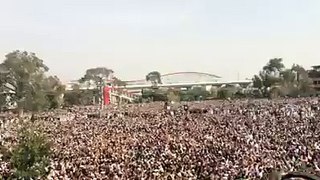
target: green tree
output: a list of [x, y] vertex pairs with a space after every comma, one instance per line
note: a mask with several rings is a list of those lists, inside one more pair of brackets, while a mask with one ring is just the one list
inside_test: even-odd
[[63, 103], [63, 95], [65, 92], [65, 87], [61, 82], [57, 76], [49, 76], [48, 78], [44, 79], [44, 91], [46, 92], [46, 96], [48, 101], [49, 108], [51, 109], [60, 108]]
[[152, 99], [153, 97], [154, 91], [147, 89], [142, 89], [142, 98], [145, 99]]
[[268, 74], [276, 73], [280, 73], [285, 67], [283, 63], [283, 62], [282, 58], [273, 58], [275, 59], [270, 59], [268, 63], [263, 67], [263, 71]]
[[113, 80], [113, 84], [117, 86], [125, 86], [126, 84], [126, 82], [119, 79], [120, 78], [114, 77]]
[[210, 98], [217, 98], [218, 88], [213, 86], [212, 86], [210, 90]]
[[161, 75], [158, 71], [153, 71], [149, 73], [146, 75], [146, 81], [151, 82], [153, 87], [155, 88], [159, 85], [157, 84], [162, 84]]
[[12, 84], [12, 80], [10, 77], [10, 72], [7, 67], [2, 64], [0, 64], [0, 111], [6, 108], [7, 108], [8, 104], [8, 98], [13, 92], [14, 94], [14, 87], [10, 84]]
[[258, 88], [260, 90], [262, 90], [264, 86], [263, 80], [261, 76], [257, 75], [254, 75], [253, 80], [253, 87]]
[[180, 92], [181, 100], [182, 101], [195, 101], [196, 100], [194, 95], [190, 90], [188, 91], [182, 91]]
[[290, 69], [286, 69], [283, 63], [281, 58], [275, 58], [277, 59], [272, 59], [264, 66], [262, 71], [260, 71], [259, 75], [255, 75], [253, 78], [253, 87], [257, 88], [263, 92], [264, 96], [272, 96], [272, 97], [289, 95], [290, 96], [295, 96], [299, 95], [303, 93], [307, 93], [311, 91], [311, 81], [308, 76], [308, 73], [302, 66], [294, 64]]
[[286, 69], [281, 72], [281, 86], [279, 86], [280, 91], [282, 95], [287, 95], [295, 97], [299, 95], [303, 95], [308, 94], [312, 92], [312, 90], [311, 86], [312, 82], [308, 76], [308, 73], [302, 66], [294, 64], [291, 69]]
[[296, 74], [290, 69], [286, 69], [281, 72], [281, 83], [278, 85], [276, 90], [272, 90], [274, 91], [278, 91], [280, 92], [275, 94], [287, 95], [292, 94], [293, 91], [295, 91], [297, 83], [296, 82]]
[[80, 88], [80, 85], [78, 84], [73, 84], [72, 86], [72, 90], [68, 91], [65, 92], [64, 97], [64, 104], [65, 106], [82, 105], [81, 103], [82, 101], [81, 102], [82, 96], [82, 92]]
[[208, 92], [205, 88], [201, 87], [195, 87], [191, 89], [191, 91], [190, 89], [188, 93], [192, 95], [193, 97], [194, 95], [194, 99], [197, 100], [201, 100], [201, 99], [203, 100], [207, 98], [210, 94], [210, 92]]
[[71, 90], [73, 91], [69, 91], [65, 92], [64, 97], [64, 105], [66, 106], [81, 105], [81, 91], [79, 90]]
[[9, 78], [8, 79], [9, 71], [4, 65], [0, 64], [0, 110], [4, 108], [5, 108], [6, 104], [7, 106], [7, 101], [6, 101], [8, 94], [9, 91], [10, 93], [10, 89], [8, 87], [8, 83], [7, 81]]
[[292, 71], [296, 73], [296, 79], [298, 84], [297, 86], [300, 92], [303, 93], [307, 93], [312, 92], [313, 88], [312, 90], [311, 84], [312, 86], [312, 81], [309, 76], [308, 71], [303, 68], [302, 66], [294, 64], [291, 69], [292, 69]]
[[43, 81], [45, 78], [45, 74], [49, 69], [44, 63], [42, 59], [40, 59], [33, 53], [29, 53], [25, 51], [15, 51], [10, 53], [5, 56], [6, 58], [2, 64], [8, 71], [5, 82], [11, 85], [6, 87], [10, 90], [14, 92], [13, 96], [13, 100], [17, 103], [18, 108], [21, 110], [25, 109], [28, 110], [39, 110], [46, 106], [46, 96], [43, 90]]
[[283, 70], [285, 67], [282, 61], [282, 58], [273, 58], [275, 59], [270, 59], [268, 63], [261, 69], [263, 70], [259, 72], [259, 75], [255, 75], [252, 80], [253, 80], [253, 87], [257, 88], [262, 91], [265, 96], [269, 95], [268, 94], [268, 91], [274, 86], [280, 83], [281, 81], [280, 75]]
[[236, 93], [235, 91], [234, 98], [240, 98], [238, 99], [242, 98], [246, 98], [247, 97], [247, 93], [246, 95], [245, 93], [241, 91], [237, 91]]
[[165, 101], [169, 100], [167, 98], [167, 91], [166, 91], [162, 89], [143, 89], [142, 93], [142, 97], [143, 99], [147, 99], [153, 101]]
[[232, 97], [232, 94], [228, 88], [220, 88], [217, 93], [217, 97], [220, 99], [226, 99]]
[[65, 106], [82, 105], [93, 105], [93, 98], [99, 99], [99, 94], [98, 90], [94, 89], [86, 89], [82, 90], [78, 89], [79, 90], [75, 89], [75, 90], [65, 92], [64, 97], [64, 104]]
[[175, 89], [169, 89], [167, 93], [167, 100], [170, 101], [176, 102], [180, 102], [181, 98], [180, 93], [180, 91]]
[[51, 145], [43, 131], [34, 124], [30, 123], [28, 124], [24, 124], [19, 131], [18, 136], [18, 143], [13, 149], [11, 155], [11, 163], [14, 169], [14, 178], [23, 179], [31, 179], [44, 178], [49, 172], [49, 157], [51, 154]]
[[294, 73], [292, 69], [286, 69], [284, 70], [280, 73], [281, 77], [282, 83], [293, 84], [297, 83], [296, 82], [296, 74]]
[[93, 88], [98, 90], [98, 96], [101, 103], [102, 103], [102, 90], [106, 83], [110, 78], [114, 71], [105, 67], [98, 67], [96, 68], [91, 68], [87, 70], [86, 71], [85, 75], [79, 80], [80, 83], [84, 83], [87, 84], [88, 87], [92, 85], [94, 86], [95, 87]]
[[6, 95], [2, 93], [0, 95], [0, 112], [4, 107], [5, 109], [6, 103], [7, 105], [6, 100]]
[[13, 83], [12, 80], [14, 80], [10, 78], [10, 72], [8, 68], [3, 64], [0, 64], [0, 92], [2, 93], [6, 93], [11, 90], [11, 91], [14, 90], [11, 86], [7, 86]]
[[87, 70], [86, 71], [85, 75], [78, 81], [81, 83], [88, 83], [89, 85], [92, 84], [97, 88], [102, 87], [106, 82], [109, 78], [110, 76], [113, 72], [114, 71], [105, 67], [98, 67], [96, 68], [91, 68]]

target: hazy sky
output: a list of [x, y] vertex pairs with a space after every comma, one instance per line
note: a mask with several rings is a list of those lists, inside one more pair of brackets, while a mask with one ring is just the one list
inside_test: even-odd
[[236, 80], [239, 72], [241, 79], [247, 78], [258, 72], [268, 59], [282, 56], [287, 66], [295, 62], [308, 68], [312, 65], [320, 63], [320, 0], [0, 0], [1, 4], [0, 17], [0, 54], [3, 60], [5, 54], [17, 49], [35, 52], [50, 68], [50, 73], [57, 74], [63, 81], [80, 78], [88, 67], [105, 66], [114, 70], [117, 76], [126, 80], [144, 78], [147, 73], [154, 70], [164, 73], [180, 71], [198, 71], [212, 73], [222, 76], [227, 80]]

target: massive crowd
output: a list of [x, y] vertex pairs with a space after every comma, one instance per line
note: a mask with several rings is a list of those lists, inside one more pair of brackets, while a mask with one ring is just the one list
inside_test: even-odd
[[[274, 169], [285, 171], [309, 171], [316, 174], [320, 173], [320, 140], [319, 135], [320, 129], [318, 99], [313, 98], [307, 99], [299, 99], [276, 100], [214, 101], [175, 104], [168, 107], [160, 103], [133, 105], [118, 107], [108, 107], [104, 116], [93, 115], [98, 111], [95, 107], [85, 108], [70, 108], [63, 118], [53, 120], [46, 119], [45, 128], [53, 144], [53, 152], [48, 179], [260, 179]], [[7, 115], [1, 126], [2, 145], [9, 147], [14, 138], [14, 120], [14, 116]], [[2, 159], [0, 170], [1, 174], [10, 174], [10, 165]]]

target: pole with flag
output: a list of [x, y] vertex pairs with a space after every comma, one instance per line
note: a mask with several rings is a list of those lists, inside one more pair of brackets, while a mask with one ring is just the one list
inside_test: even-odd
[[110, 103], [111, 92], [112, 86], [109, 86], [109, 82], [106, 83], [108, 84], [104, 83], [103, 94], [103, 103], [104, 107], [105, 105], [109, 105]]

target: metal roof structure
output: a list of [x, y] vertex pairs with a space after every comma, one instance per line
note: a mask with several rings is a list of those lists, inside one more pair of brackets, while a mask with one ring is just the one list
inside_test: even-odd
[[[167, 84], [186, 83], [190, 83], [209, 82], [216, 82], [222, 77], [213, 74], [201, 72], [176, 72], [174, 73], [169, 73], [161, 75], [161, 80], [163, 84]], [[149, 82], [147, 82], [146, 79], [138, 79], [140, 80], [136, 80], [124, 81], [128, 84], [126, 85], [147, 85], [151, 83]]]
[[[185, 87], [202, 86], [207, 86], [211, 85], [214, 86], [231, 85], [245, 85], [247, 86], [251, 84], [253, 82], [250, 80], [246, 80], [242, 81], [235, 81], [217, 82], [204, 82], [184, 83], [180, 83], [162, 84], [158, 84], [158, 87]], [[138, 85], [127, 85], [124, 87], [122, 88], [127, 89], [135, 89], [146, 88], [150, 88], [153, 86], [150, 84], [146, 84], [142, 85], [136, 84]]]

